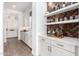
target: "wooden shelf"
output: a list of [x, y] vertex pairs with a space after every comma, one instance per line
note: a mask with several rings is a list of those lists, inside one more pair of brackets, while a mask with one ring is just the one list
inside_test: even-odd
[[56, 22], [46, 23], [46, 25], [50, 25], [57, 24], [61, 24], [72, 23], [78, 23], [79, 21], [79, 19], [76, 19], [72, 20], [62, 21]]
[[52, 12], [45, 14], [46, 17], [52, 16], [57, 14], [65, 12], [71, 10], [78, 8], [79, 8], [79, 3], [74, 3], [76, 4], [73, 4], [69, 6], [62, 8]]

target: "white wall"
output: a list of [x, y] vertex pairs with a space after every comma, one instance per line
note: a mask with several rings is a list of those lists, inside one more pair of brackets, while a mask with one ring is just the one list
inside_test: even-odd
[[0, 2], [0, 56], [4, 55], [3, 54], [3, 4], [4, 3]]
[[29, 14], [31, 10], [32, 12], [32, 4], [29, 8], [25, 9], [24, 13], [24, 17], [25, 25], [27, 28], [29, 25], [29, 19], [30, 15]]
[[32, 54], [35, 55], [36, 55], [36, 3], [34, 1], [32, 4]]
[[38, 51], [39, 53], [38, 48], [38, 44], [39, 38], [38, 37], [39, 33], [41, 35], [46, 35], [46, 26], [45, 25], [46, 21], [46, 17], [44, 17], [45, 13], [47, 9], [46, 7], [46, 3], [44, 2], [35, 2], [37, 3], [33, 2], [32, 7], [32, 54], [34, 55], [38, 55]]

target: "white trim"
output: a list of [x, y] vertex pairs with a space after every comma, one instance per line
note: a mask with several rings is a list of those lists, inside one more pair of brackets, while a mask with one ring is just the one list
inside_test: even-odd
[[75, 19], [73, 20], [62, 21], [56, 22], [46, 23], [46, 25], [48, 25], [59, 24], [71, 23], [74, 23], [79, 22], [79, 19]]
[[78, 8], [79, 8], [79, 3], [75, 3], [75, 4], [62, 8], [52, 12], [48, 13], [45, 15], [46, 17], [51, 16], [64, 12], [71, 10]]

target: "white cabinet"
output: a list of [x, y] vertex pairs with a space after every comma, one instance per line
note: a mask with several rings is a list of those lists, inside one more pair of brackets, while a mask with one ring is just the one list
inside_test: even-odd
[[75, 47], [76, 46], [72, 45], [62, 42], [54, 40], [51, 40], [47, 38], [43, 37], [41, 37], [40, 40], [39, 45], [40, 43], [39, 51], [39, 55], [46, 56], [75, 56]]
[[38, 43], [40, 43], [39, 50], [39, 55], [42, 56], [49, 56], [50, 54], [50, 43], [47, 42], [48, 40], [41, 38], [40, 42]]
[[28, 43], [29, 37], [28, 36], [28, 32], [25, 32], [25, 43], [29, 44]]
[[32, 48], [32, 40], [31, 36], [29, 32], [21, 32], [21, 36], [20, 34], [21, 38], [21, 40], [25, 43], [30, 47]]
[[20, 36], [22, 37], [20, 37], [22, 41], [25, 41], [25, 32], [20, 32]]
[[79, 55], [79, 47], [77, 48], [78, 50], [78, 57]]
[[63, 49], [59, 48], [55, 46], [52, 46], [51, 56], [74, 56], [74, 54]]
[[57, 41], [53, 41], [55, 40], [51, 41], [51, 56], [75, 56], [75, 46], [65, 43]]
[[28, 46], [32, 48], [32, 37], [30, 32], [26, 32], [25, 35], [25, 42]]
[[61, 49], [65, 50], [74, 54], [75, 54], [75, 50], [76, 46], [69, 44], [63, 42], [57, 41], [53, 41], [55, 40], [51, 41], [51, 45], [52, 47], [55, 46]]

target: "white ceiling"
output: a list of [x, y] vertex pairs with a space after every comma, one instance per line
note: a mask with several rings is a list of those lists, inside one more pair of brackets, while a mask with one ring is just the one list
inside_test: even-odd
[[[32, 2], [4, 2], [4, 8], [15, 9], [16, 10], [23, 11], [28, 8], [31, 8], [32, 6]], [[12, 5], [16, 5], [16, 8], [13, 8]]]

